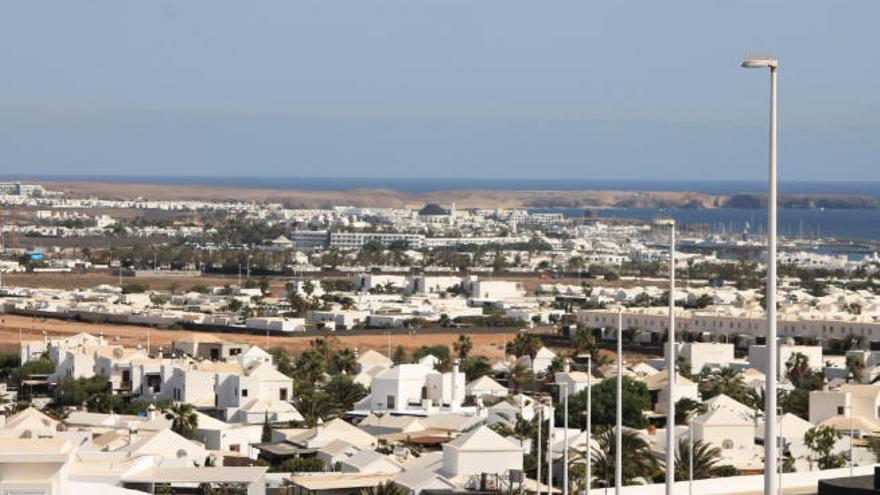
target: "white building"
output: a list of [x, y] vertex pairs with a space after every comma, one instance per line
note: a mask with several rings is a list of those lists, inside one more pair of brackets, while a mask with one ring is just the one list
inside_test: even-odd
[[[808, 358], [810, 368], [814, 371], [822, 371], [824, 367], [822, 348], [818, 346], [795, 345], [787, 343], [777, 346], [777, 362], [779, 366], [779, 380], [784, 379], [786, 364], [791, 357], [796, 354], [801, 354]], [[767, 364], [767, 347], [764, 345], [751, 345], [749, 348], [749, 362], [750, 366], [766, 374], [768, 369]]]
[[371, 393], [362, 404], [371, 410], [405, 412], [414, 410], [418, 411], [429, 412], [437, 408], [447, 408], [454, 410], [460, 408], [465, 398], [466, 386], [464, 373], [460, 372], [457, 364], [453, 366], [452, 372], [440, 373], [418, 364], [401, 364], [388, 369], [374, 378], [371, 385]]
[[[715, 368], [720, 368], [729, 367], [734, 361], [734, 344], [720, 343], [711, 343], [688, 342], [677, 345], [678, 350], [676, 354], [682, 358], [689, 365], [689, 374], [696, 374], [701, 372], [704, 367]], [[663, 347], [667, 356], [668, 354], [668, 344]]]
[[513, 470], [523, 470], [523, 448], [504, 438], [485, 426], [481, 426], [443, 445], [443, 451], [442, 474], [458, 484], [467, 488], [474, 488], [479, 486], [480, 477], [484, 474], [507, 476]]

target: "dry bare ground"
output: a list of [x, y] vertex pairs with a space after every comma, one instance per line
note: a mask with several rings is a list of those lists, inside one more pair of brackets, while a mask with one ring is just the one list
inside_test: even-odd
[[[4, 314], [0, 316], [0, 349], [7, 351], [17, 351], [20, 339], [24, 341], [42, 339], [45, 331], [49, 337], [74, 335], [83, 331], [95, 335], [103, 334], [108, 339], [116, 340], [123, 345], [133, 347], [140, 345], [146, 349], [148, 339], [153, 352], [160, 346], [169, 350], [173, 341], [188, 338], [193, 335], [206, 334], [230, 341], [241, 341], [266, 348], [281, 347], [295, 354], [307, 348], [314, 337], [292, 336], [265, 336], [246, 334], [217, 333], [159, 329], [130, 325], [96, 324]], [[492, 361], [503, 357], [505, 344], [515, 336], [512, 332], [495, 334], [471, 334], [474, 355], [484, 355]], [[390, 341], [392, 352], [399, 344], [409, 352], [423, 345], [447, 345], [451, 348], [458, 335], [457, 330], [446, 334], [404, 335], [392, 335]], [[387, 335], [360, 335], [356, 333], [339, 332], [336, 336], [339, 346], [361, 350], [372, 349], [385, 353], [388, 349], [389, 339]]]

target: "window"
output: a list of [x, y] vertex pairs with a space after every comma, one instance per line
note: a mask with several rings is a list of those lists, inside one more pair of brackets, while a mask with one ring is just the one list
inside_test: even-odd
[[246, 389], [242, 389], [241, 393], [242, 397], [247, 397], [248, 395], [248, 390]]
[[234, 452], [240, 452], [240, 444], [230, 444], [229, 447], [229, 451]]
[[395, 409], [396, 405], [395, 404], [395, 396], [391, 395], [388, 395], [386, 405], [387, 405], [387, 409]]
[[837, 409], [837, 414], [839, 415], [843, 415], [845, 410], [844, 406], [838, 406]]
[[283, 401], [287, 401], [288, 399], [288, 392], [287, 388], [283, 388], [279, 389], [279, 400]]

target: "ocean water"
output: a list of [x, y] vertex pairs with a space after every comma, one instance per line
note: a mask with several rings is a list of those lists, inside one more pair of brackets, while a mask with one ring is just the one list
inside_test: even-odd
[[[830, 237], [857, 240], [880, 240], [880, 209], [779, 209], [777, 221], [778, 233], [783, 236], [806, 239], [826, 239]], [[714, 232], [723, 233], [742, 232], [748, 223], [750, 233], [759, 234], [766, 234], [767, 212], [762, 209], [732, 209], [728, 208], [708, 209], [632, 209], [611, 208], [594, 210], [599, 217], [615, 217], [632, 218], [649, 221], [659, 216], [673, 217], [680, 225], [706, 225]], [[531, 211], [552, 212], [561, 212], [569, 217], [584, 216], [584, 209], [541, 209]]]
[[[766, 191], [766, 181], [711, 181], [689, 180], [670, 181], [640, 180], [527, 179], [399, 178], [251, 177], [207, 176], [95, 175], [31, 175], [26, 176], [0, 175], [0, 180], [40, 181], [45, 180], [220, 186], [338, 191], [368, 188], [385, 188], [407, 193], [433, 192], [456, 189], [521, 190], [567, 191], [572, 190], [686, 191], [709, 194], [760, 193]], [[880, 209], [813, 210], [797, 209], [783, 209], [779, 211], [778, 227], [781, 235], [805, 238], [822, 238], [833, 237], [858, 240], [880, 240]], [[597, 210], [600, 217], [625, 217], [649, 220], [660, 215], [673, 216], [679, 223], [689, 225], [698, 224], [707, 225], [715, 232], [741, 232], [748, 223], [751, 232], [762, 233], [766, 231], [766, 214], [764, 210], [742, 209], [624, 209], [613, 208]], [[880, 181], [782, 181], [779, 186], [779, 194], [838, 194], [871, 196], [880, 199]], [[569, 216], [581, 216], [585, 212], [581, 209], [542, 209], [537, 211], [560, 211]]]

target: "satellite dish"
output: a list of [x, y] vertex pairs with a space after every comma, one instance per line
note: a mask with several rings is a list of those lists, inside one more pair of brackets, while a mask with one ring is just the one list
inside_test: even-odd
[[123, 350], [120, 348], [114, 348], [113, 353], [113, 357], [118, 359], [123, 357]]

